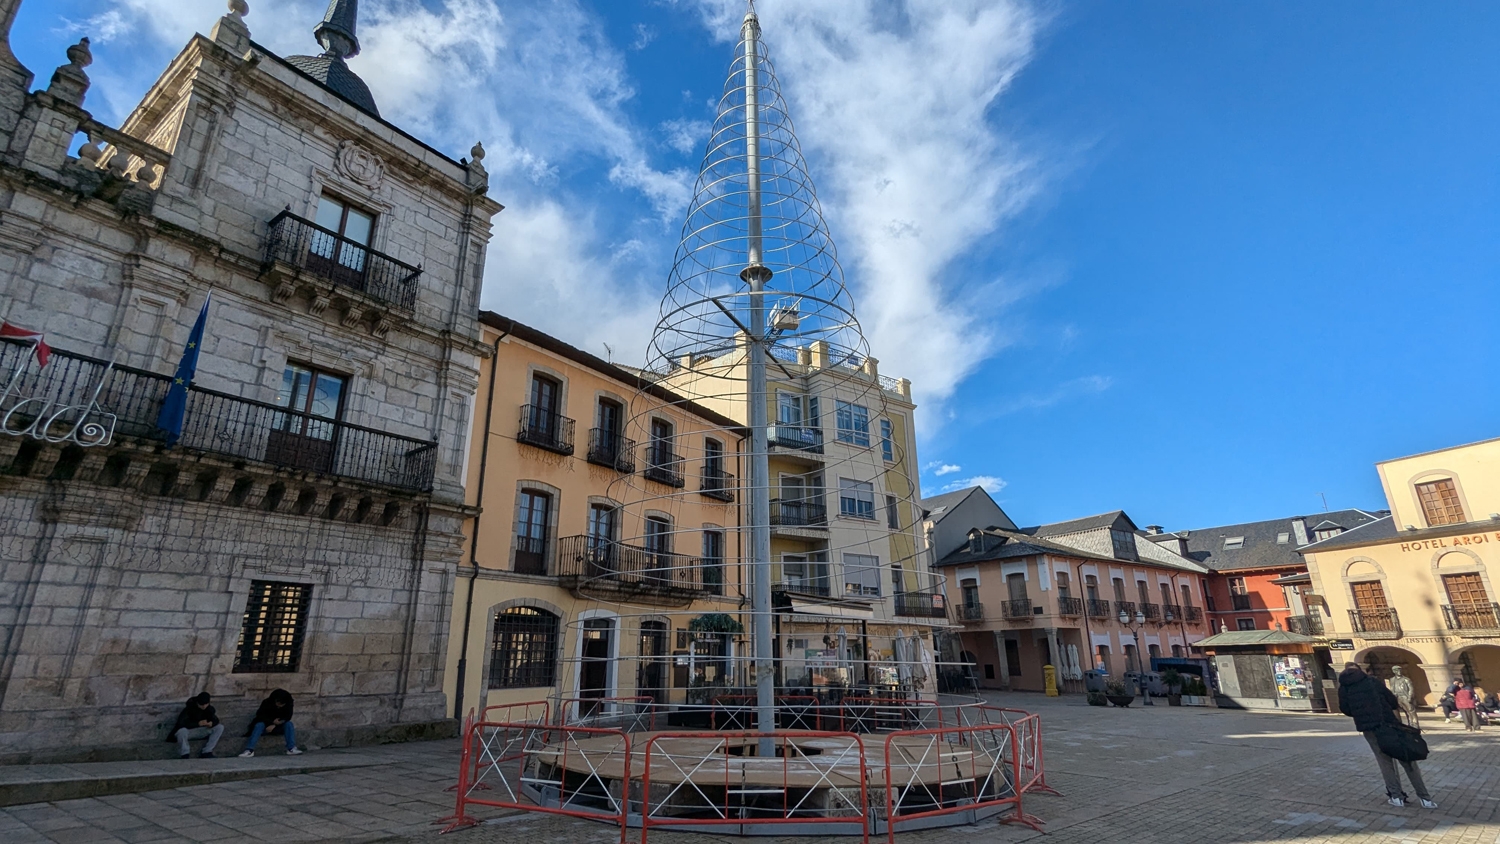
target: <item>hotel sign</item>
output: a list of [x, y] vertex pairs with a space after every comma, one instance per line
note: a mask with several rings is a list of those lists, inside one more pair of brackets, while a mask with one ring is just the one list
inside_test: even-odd
[[1400, 543], [1401, 552], [1415, 552], [1487, 544], [1492, 542], [1500, 543], [1500, 532], [1492, 534], [1484, 533]]

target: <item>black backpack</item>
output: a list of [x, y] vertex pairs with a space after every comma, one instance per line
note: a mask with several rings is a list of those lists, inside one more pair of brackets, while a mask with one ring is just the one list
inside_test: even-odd
[[1429, 749], [1418, 728], [1399, 723], [1388, 723], [1378, 727], [1373, 731], [1380, 749], [1384, 754], [1399, 761], [1414, 762], [1425, 760], [1429, 754]]

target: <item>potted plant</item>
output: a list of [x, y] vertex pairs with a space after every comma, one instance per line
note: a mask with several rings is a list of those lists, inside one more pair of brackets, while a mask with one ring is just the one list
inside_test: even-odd
[[1121, 708], [1127, 707], [1135, 700], [1135, 695], [1121, 679], [1112, 679], [1106, 683], [1105, 696], [1109, 703]]
[[1182, 675], [1174, 668], [1169, 667], [1162, 674], [1161, 678], [1167, 689], [1168, 702], [1170, 706], [1182, 706]]
[[1102, 707], [1108, 705], [1108, 701], [1105, 692], [1097, 690], [1091, 690], [1086, 692], [1086, 700], [1089, 705]]

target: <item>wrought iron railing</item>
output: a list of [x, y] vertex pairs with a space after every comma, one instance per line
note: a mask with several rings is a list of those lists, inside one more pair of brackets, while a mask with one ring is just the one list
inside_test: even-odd
[[1324, 632], [1321, 617], [1313, 615], [1297, 615], [1288, 617], [1288, 628], [1291, 632], [1308, 636], [1321, 636]]
[[309, 274], [358, 291], [408, 312], [414, 308], [422, 269], [411, 266], [317, 225], [288, 211], [283, 211], [270, 221], [266, 253], [266, 266], [278, 261], [292, 265]]
[[700, 493], [704, 496], [726, 502], [733, 502], [735, 498], [735, 476], [721, 469], [706, 465], [702, 470], [700, 480]]
[[802, 426], [774, 425], [769, 430], [769, 444], [773, 446], [821, 454], [823, 450], [823, 433], [821, 428]]
[[825, 573], [809, 575], [798, 577], [784, 574], [781, 581], [773, 584], [773, 588], [778, 591], [825, 597], [832, 596], [831, 578]]
[[1159, 621], [1161, 617], [1161, 608], [1159, 604], [1148, 602], [1144, 602], [1139, 605], [1139, 610], [1148, 621]]
[[1386, 634], [1392, 637], [1399, 637], [1401, 632], [1399, 617], [1396, 610], [1391, 608], [1361, 610], [1357, 609], [1348, 610], [1353, 632], [1363, 634]]
[[1094, 618], [1111, 618], [1110, 601], [1102, 599], [1085, 599], [1087, 616]]
[[[430, 490], [436, 463], [436, 443], [393, 434], [193, 386], [189, 389], [186, 412], [177, 447], [416, 491]], [[155, 426], [172, 378], [56, 349], [48, 366], [41, 368], [28, 361], [0, 408], [8, 433], [18, 433], [46, 405], [54, 413], [68, 407], [86, 408], [94, 399], [93, 419], [113, 415], [113, 435], [160, 440], [166, 435]], [[0, 342], [0, 378], [7, 385], [32, 349], [29, 345]], [[35, 400], [19, 405], [18, 396]], [[67, 422], [64, 416], [53, 427]]]
[[1167, 623], [1180, 622], [1184, 619], [1181, 606], [1177, 604], [1169, 603], [1162, 604], [1162, 621]]
[[575, 421], [536, 405], [525, 405], [521, 407], [517, 441], [526, 444], [562, 455], [571, 455], [574, 451], [574, 441]]
[[647, 479], [670, 486], [680, 488], [684, 486], [685, 482], [681, 467], [680, 458], [668, 447], [660, 445], [654, 445], [646, 447], [646, 459], [642, 474]]
[[975, 622], [982, 621], [985, 616], [983, 603], [974, 602], [961, 605], [959, 611], [960, 619], [966, 622]]
[[1058, 614], [1062, 616], [1081, 616], [1084, 611], [1084, 600], [1079, 598], [1061, 596], [1057, 599], [1058, 603]]
[[770, 503], [770, 524], [774, 526], [797, 527], [826, 527], [827, 523], [826, 505], [822, 502], [804, 499], [772, 499]]
[[600, 428], [592, 428], [590, 432], [589, 448], [587, 454], [587, 461], [594, 464], [609, 467], [626, 474], [634, 473], [634, 454], [636, 447], [636, 441], [624, 437], [617, 432]]
[[1452, 630], [1492, 630], [1500, 628], [1500, 603], [1476, 603], [1474, 604], [1463, 604], [1443, 605], [1442, 609], [1447, 627]]
[[1007, 619], [1015, 620], [1022, 619], [1031, 619], [1034, 615], [1034, 605], [1031, 599], [1027, 598], [1011, 599], [1002, 602], [1002, 616]]
[[555, 571], [557, 576], [582, 588], [610, 588], [649, 592], [697, 593], [708, 591], [703, 582], [697, 558], [579, 535], [559, 539]]
[[1122, 612], [1132, 619], [1136, 613], [1137, 608], [1135, 602], [1129, 601], [1117, 601], [1114, 602], [1114, 615], [1118, 616]]
[[1248, 594], [1231, 594], [1231, 604], [1232, 610], [1238, 611], [1251, 610], [1251, 596]]
[[901, 616], [928, 618], [947, 618], [947, 612], [945, 595], [935, 591], [918, 591], [914, 592], [899, 592], [894, 595], [896, 615]]

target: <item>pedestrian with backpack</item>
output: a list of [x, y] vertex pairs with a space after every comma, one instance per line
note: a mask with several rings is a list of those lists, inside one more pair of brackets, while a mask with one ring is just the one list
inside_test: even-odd
[[1423, 808], [1436, 809], [1437, 805], [1423, 782], [1417, 763], [1418, 759], [1425, 758], [1426, 749], [1418, 731], [1401, 723], [1396, 713], [1400, 705], [1396, 695], [1353, 662], [1346, 664], [1339, 676], [1339, 707], [1341, 712], [1354, 720], [1355, 729], [1363, 734], [1379, 766], [1386, 790], [1389, 804], [1396, 807], [1405, 807], [1408, 798], [1403, 789], [1396, 767], [1398, 763], [1405, 772]]

